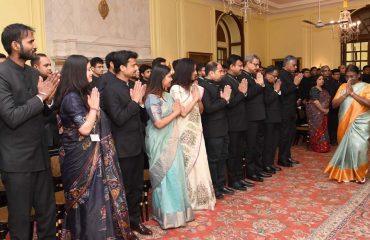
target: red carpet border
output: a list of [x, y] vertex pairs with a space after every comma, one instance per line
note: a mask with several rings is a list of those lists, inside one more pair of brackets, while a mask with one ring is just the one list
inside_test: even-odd
[[154, 232], [154, 236], [140, 236], [140, 239], [168, 239], [172, 240], [183, 239], [190, 239], [194, 240], [207, 239], [211, 240], [226, 239], [276, 240], [281, 239], [297, 240], [310, 239], [316, 240], [323, 239], [369, 239], [370, 233], [370, 182], [362, 185], [356, 183], [338, 184], [337, 182], [328, 180], [323, 171], [334, 152], [320, 154], [309, 151], [300, 146], [293, 148], [293, 157], [302, 163], [292, 168], [285, 168], [262, 183], [257, 183], [254, 188], [248, 188], [248, 192], [238, 192], [232, 196], [226, 196], [224, 200], [218, 200], [215, 211], [197, 211], [195, 221], [189, 223], [186, 227], [163, 231], [155, 221], [151, 221], [144, 223]]

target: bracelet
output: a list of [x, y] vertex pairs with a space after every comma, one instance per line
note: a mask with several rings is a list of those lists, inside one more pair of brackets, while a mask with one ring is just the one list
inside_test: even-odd
[[354, 92], [351, 92], [350, 95], [353, 96], [354, 94]]

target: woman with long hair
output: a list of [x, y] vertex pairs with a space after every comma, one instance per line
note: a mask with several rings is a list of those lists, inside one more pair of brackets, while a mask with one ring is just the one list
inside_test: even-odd
[[364, 183], [366, 179], [365, 177], [368, 170], [368, 151], [370, 128], [370, 85], [361, 81], [360, 78], [360, 72], [357, 66], [353, 65], [348, 65], [346, 72], [347, 83], [342, 84], [339, 88], [332, 102], [333, 108], [339, 107], [339, 120], [338, 133], [337, 135], [339, 144], [334, 155], [325, 170], [325, 173], [328, 173], [330, 179], [334, 179], [340, 182], [344, 182], [355, 181], [359, 183]]
[[92, 74], [89, 61], [86, 57], [79, 55], [71, 55], [66, 61], [61, 72], [61, 80], [56, 95], [56, 104], [59, 109], [59, 114], [63, 131], [61, 139], [60, 158], [62, 177], [66, 201], [64, 219], [61, 239], [138, 239], [130, 230], [128, 213], [124, 189], [112, 136], [105, 115], [99, 108], [99, 93], [96, 87], [90, 90], [89, 84], [92, 80]]
[[175, 102], [171, 96], [167, 91], [171, 85], [172, 79], [170, 69], [166, 66], [158, 65], [153, 68], [149, 82], [145, 103], [145, 107], [150, 118], [146, 128], [146, 148], [149, 160], [149, 169], [153, 193], [152, 194], [153, 218], [158, 221], [162, 229], [174, 228], [186, 225], [186, 222], [193, 220], [194, 216], [187, 196], [185, 174], [183, 151], [180, 142], [179, 128], [177, 123], [177, 119], [181, 112], [181, 107], [178, 101]]
[[328, 92], [323, 88], [324, 84], [324, 80], [323, 76], [316, 77], [316, 85], [311, 88], [309, 95], [309, 100], [306, 106], [307, 119], [309, 127], [310, 145], [312, 150], [316, 152], [323, 153], [330, 151], [330, 141], [328, 131], [328, 116], [330, 100], [330, 96]]
[[181, 117], [178, 118], [178, 123], [180, 131], [180, 143], [182, 146], [184, 158], [188, 196], [193, 210], [209, 209], [213, 210], [216, 202], [215, 194], [213, 188], [208, 163], [204, 139], [200, 112], [198, 104], [201, 98], [198, 85], [193, 83], [197, 75], [196, 68], [194, 61], [188, 58], [184, 58], [179, 60], [175, 70], [174, 81], [170, 91], [171, 96], [181, 104]]

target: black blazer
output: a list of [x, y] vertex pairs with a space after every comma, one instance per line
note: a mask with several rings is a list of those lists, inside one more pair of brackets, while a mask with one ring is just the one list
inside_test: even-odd
[[50, 166], [46, 136], [44, 115], [50, 112], [47, 106], [36, 96], [38, 92], [37, 87], [39, 76], [38, 72], [33, 68], [27, 65], [24, 68], [18, 65], [8, 58], [5, 62], [0, 64], [0, 169], [7, 172], [31, 172], [45, 170]]
[[203, 133], [205, 138], [218, 137], [222, 137], [228, 134], [228, 123], [226, 114], [226, 110], [225, 108], [227, 104], [226, 100], [222, 99], [220, 96], [220, 86], [216, 83], [207, 79], [198, 83], [204, 88], [204, 92], [202, 102], [204, 106], [204, 110], [202, 114], [202, 119]]
[[120, 158], [124, 158], [137, 156], [139, 154], [144, 150], [144, 141], [143, 126], [140, 117], [141, 107], [130, 98], [130, 89], [126, 83], [117, 78], [113, 78], [107, 83], [103, 93], [103, 104], [106, 112], [111, 121], [111, 125], [112, 133], [115, 143], [119, 159]]
[[244, 131], [248, 130], [247, 129], [246, 107], [245, 106], [245, 95], [238, 90], [239, 82], [239, 80], [235, 77], [229, 74], [226, 74], [221, 84], [223, 89], [224, 85], [229, 85], [232, 89], [231, 98], [228, 105], [226, 107], [227, 116], [228, 120], [229, 132]]
[[270, 82], [265, 81], [264, 98], [265, 103], [266, 117], [265, 122], [268, 123], [278, 123], [282, 121], [281, 105], [281, 101], [280, 96], [274, 89], [273, 84], [269, 83]]
[[256, 83], [255, 80], [255, 76], [245, 71], [243, 71], [241, 75], [238, 77], [241, 79], [245, 78], [248, 82], [248, 90], [245, 104], [246, 108], [246, 112], [247, 120], [250, 121], [257, 121], [264, 120], [266, 116], [265, 114], [264, 93], [264, 88]]
[[282, 116], [283, 120], [292, 119], [296, 117], [297, 100], [297, 96], [298, 88], [294, 83], [294, 78], [293, 74], [283, 69], [280, 72], [279, 77], [282, 83], [281, 88], [282, 113]]

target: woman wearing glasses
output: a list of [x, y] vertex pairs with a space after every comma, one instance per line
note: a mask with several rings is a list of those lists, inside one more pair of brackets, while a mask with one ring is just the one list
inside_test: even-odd
[[347, 83], [342, 84], [338, 90], [332, 102], [333, 108], [339, 107], [339, 115], [338, 138], [339, 145], [333, 157], [324, 172], [328, 173], [330, 179], [334, 179], [340, 182], [344, 182], [355, 181], [359, 183], [364, 183], [368, 168], [368, 142], [370, 130], [370, 85], [361, 81], [360, 78], [360, 72], [357, 66], [353, 65], [349, 65], [346, 72]]

